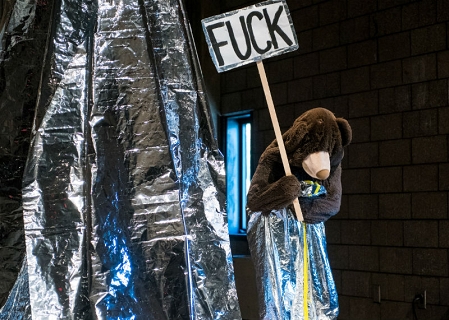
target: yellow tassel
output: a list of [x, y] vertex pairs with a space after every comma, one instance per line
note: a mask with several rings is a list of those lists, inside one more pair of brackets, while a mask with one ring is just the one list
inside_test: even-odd
[[303, 302], [304, 314], [304, 319], [307, 320], [309, 319], [308, 314], [308, 262], [308, 248], [307, 243], [306, 228], [306, 224], [302, 223], [304, 227], [303, 238], [304, 247], [303, 254], [304, 254], [303, 261], [304, 282]]

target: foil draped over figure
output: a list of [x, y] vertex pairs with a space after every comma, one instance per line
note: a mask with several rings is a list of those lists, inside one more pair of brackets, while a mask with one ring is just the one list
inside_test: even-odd
[[[339, 312], [338, 296], [328, 256], [324, 222], [339, 212], [342, 198], [341, 165], [344, 155], [344, 148], [352, 141], [352, 130], [347, 120], [335, 116], [330, 110], [321, 107], [308, 110], [298, 117], [282, 137], [292, 174], [285, 176], [277, 140], [273, 140], [261, 155], [250, 185], [247, 197], [248, 229], [248, 243], [255, 269], [258, 293], [259, 317], [265, 320], [277, 319], [288, 320], [298, 319], [329, 320], [337, 319]], [[297, 221], [292, 205], [293, 199], [298, 199], [305, 221]]]
[[[275, 319], [285, 320], [296, 319], [337, 319], [339, 312], [338, 296], [328, 257], [324, 222], [313, 224], [298, 223], [294, 212], [288, 208], [284, 208], [265, 215], [260, 212], [253, 213], [248, 223], [248, 241], [252, 251], [254, 266], [258, 283], [263, 283], [263, 288], [257, 288], [262, 292], [258, 293], [265, 299], [265, 303], [259, 303], [259, 313], [265, 315], [260, 318], [264, 320]], [[304, 259], [304, 246], [307, 246], [308, 258]], [[304, 263], [308, 263], [307, 274], [305, 275]], [[304, 294], [308, 302], [304, 307]], [[305, 316], [305, 308], [308, 308], [308, 317]], [[308, 284], [304, 284], [305, 279], [308, 279]], [[305, 286], [309, 290], [304, 292]], [[306, 231], [306, 240], [303, 238]]]
[[0, 182], [0, 222], [7, 225], [8, 236], [0, 250], [0, 260], [11, 256], [7, 271], [0, 271], [0, 279], [8, 279], [7, 290], [1, 293], [0, 319], [241, 319], [236, 292], [225, 209], [225, 176], [223, 159], [213, 134], [213, 125], [203, 89], [202, 77], [182, 0], [93, 0], [17, 1], [7, 0], [4, 5], [0, 29], [0, 107], [3, 126], [0, 133], [0, 161], [16, 167], [1, 170], [2, 177], [10, 175]]
[[[324, 222], [313, 224], [299, 222], [296, 218], [296, 213], [289, 208], [284, 208], [277, 210], [273, 210], [268, 215], [261, 212], [248, 212], [251, 214], [248, 223], [248, 240], [252, 253], [258, 283], [264, 285], [261, 294], [265, 302], [259, 304], [260, 313], [264, 320], [273, 319], [289, 320], [294, 319], [337, 319], [339, 312], [338, 296], [328, 257], [326, 235]], [[315, 181], [306, 180], [300, 182], [301, 187], [300, 198], [313, 198], [325, 195], [327, 191], [324, 186]], [[304, 256], [305, 249], [308, 254], [306, 260]], [[308, 301], [304, 307], [304, 300]], [[307, 267], [303, 268], [306, 262]], [[308, 291], [304, 292], [305, 287]], [[303, 283], [307, 280], [307, 284]]]

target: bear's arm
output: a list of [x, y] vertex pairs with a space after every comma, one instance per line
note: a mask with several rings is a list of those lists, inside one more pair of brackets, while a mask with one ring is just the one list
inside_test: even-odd
[[285, 176], [285, 173], [279, 164], [274, 167], [270, 160], [259, 163], [259, 164], [251, 182], [247, 197], [247, 208], [253, 212], [258, 211], [267, 212], [283, 208], [292, 203], [294, 199], [298, 197], [300, 189], [300, 184], [297, 178], [293, 175]]

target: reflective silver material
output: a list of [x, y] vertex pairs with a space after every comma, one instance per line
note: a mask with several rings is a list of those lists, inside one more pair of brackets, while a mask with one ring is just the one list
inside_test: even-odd
[[[32, 0], [24, 0], [20, 1], [12, 0], [3, 0], [0, 9], [0, 52], [10, 51], [15, 45], [21, 42], [30, 40], [29, 28], [34, 20], [36, 11], [36, 3]], [[3, 60], [5, 57], [3, 54], [0, 58]]]
[[20, 271], [5, 303], [0, 309], [0, 320], [31, 320], [31, 313], [29, 291], [28, 271], [26, 259], [24, 259]]
[[256, 274], [259, 296], [259, 312], [262, 319], [267, 320], [276, 319], [283, 320], [304, 319], [304, 306], [303, 302], [304, 294], [304, 228], [306, 228], [306, 233], [309, 263], [308, 268], [308, 319], [315, 320], [336, 319], [339, 312], [338, 297], [328, 258], [324, 222], [316, 224], [305, 224], [297, 221], [294, 213], [289, 209], [285, 208], [280, 210], [274, 210], [269, 215], [265, 215], [260, 212], [253, 212], [248, 223], [248, 239]]
[[145, 8], [153, 28], [150, 35], [153, 45], [159, 82], [167, 125], [171, 153], [179, 183], [179, 198], [185, 236], [185, 250], [187, 254], [188, 284], [190, 316], [196, 319], [241, 319], [234, 279], [225, 208], [225, 175], [223, 158], [212, 135], [212, 123], [202, 90], [201, 75], [189, 27], [185, 19], [180, 19], [185, 13], [182, 6], [182, 1], [172, 0], [168, 1], [145, 1]]
[[[224, 206], [224, 164], [212, 133], [212, 123], [202, 88], [201, 77], [182, 2], [175, 0], [158, 1], [142, 0], [59, 0], [51, 2], [20, 1], [20, 9], [15, 6], [10, 16], [15, 17], [19, 11], [29, 10], [24, 28], [44, 26], [39, 36], [42, 53], [36, 56], [40, 64], [33, 82], [39, 94], [35, 96], [32, 141], [23, 180], [23, 209], [27, 254], [30, 303], [20, 315], [28, 317], [30, 308], [33, 319], [240, 319]], [[26, 294], [15, 300], [17, 289], [26, 287], [26, 265], [24, 265], [10, 294], [10, 302], [28, 301]], [[1, 47], [8, 49], [12, 38]], [[37, 8], [36, 14], [30, 14], [30, 9]], [[8, 303], [3, 309], [12, 310]]]
[[52, 10], [54, 15], [51, 24], [51, 32], [48, 36], [47, 51], [42, 69], [42, 77], [40, 85], [40, 98], [37, 102], [36, 117], [33, 128], [33, 138], [23, 182], [23, 203], [32, 317], [36, 319], [90, 319], [90, 310], [88, 297], [89, 277], [88, 254], [89, 210], [88, 206], [89, 184], [85, 181], [88, 176], [89, 170], [86, 151], [89, 84], [88, 72], [89, 60], [88, 46], [91, 37], [95, 7], [91, 1], [83, 4], [76, 1], [55, 1]]
[[45, 48], [45, 38], [40, 35], [45, 26], [44, 20], [38, 25], [32, 25], [36, 12], [43, 9], [46, 5], [36, 5], [35, 0], [1, 0], [0, 5], [0, 320], [30, 319], [28, 283], [28, 278], [25, 255], [25, 245], [21, 195], [22, 179], [29, 146], [29, 139], [37, 94], [37, 82], [41, 64], [42, 52], [41, 48]]

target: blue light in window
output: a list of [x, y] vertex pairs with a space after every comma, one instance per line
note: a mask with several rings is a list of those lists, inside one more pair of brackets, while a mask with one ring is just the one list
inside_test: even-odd
[[251, 144], [251, 131], [250, 114], [246, 114], [226, 118], [226, 154], [227, 196], [227, 207], [229, 230], [230, 234], [244, 234], [246, 231], [246, 195], [249, 187], [251, 175], [250, 166]]

